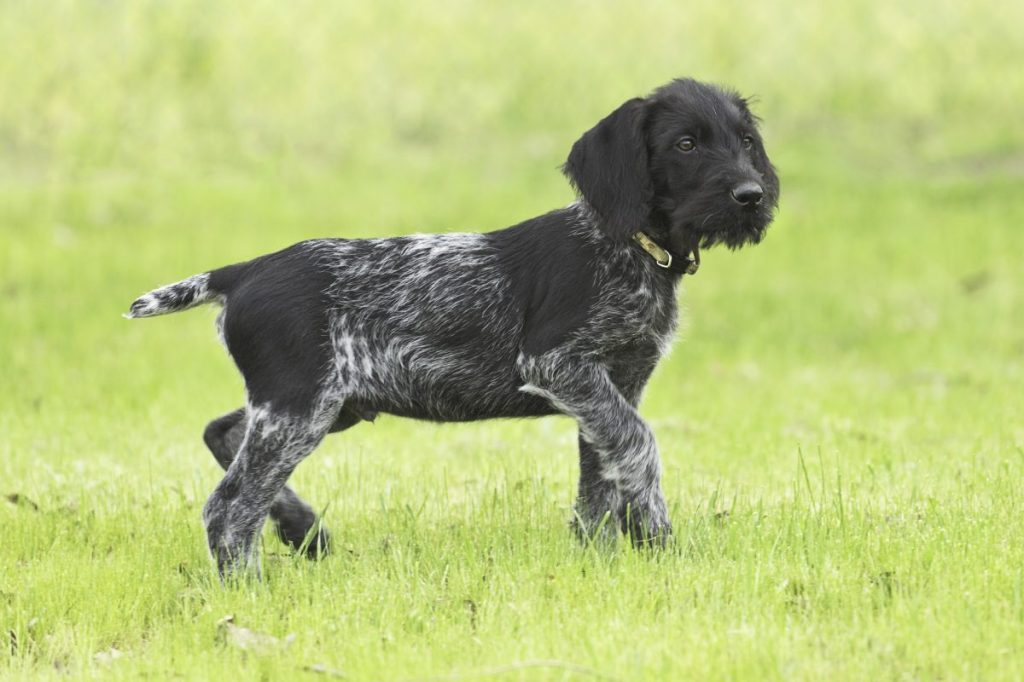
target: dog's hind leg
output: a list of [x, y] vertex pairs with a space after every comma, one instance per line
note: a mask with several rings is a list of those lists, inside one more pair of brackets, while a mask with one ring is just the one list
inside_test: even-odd
[[[274, 499], [269, 512], [278, 536], [282, 541], [296, 551], [305, 547], [305, 554], [310, 558], [316, 558], [326, 553], [330, 547], [330, 535], [319, 521], [312, 507], [294, 492], [289, 486], [285, 486]], [[240, 408], [210, 422], [204, 431], [203, 439], [217, 461], [226, 472], [241, 446], [246, 429], [245, 408]], [[343, 408], [336, 421], [329, 429], [329, 433], [341, 432], [360, 422], [364, 416]], [[316, 534], [310, 537], [310, 533], [316, 527]]]
[[277, 410], [268, 404], [247, 409], [245, 434], [238, 452], [222, 480], [204, 506], [203, 514], [210, 550], [223, 577], [241, 568], [259, 568], [254, 559], [254, 551], [262, 525], [274, 501], [297, 464], [316, 447], [334, 423], [340, 411], [340, 401], [318, 404], [304, 414]]
[[203, 434], [203, 440], [221, 467], [226, 471], [235, 457], [245, 432], [245, 408], [240, 408], [211, 421], [206, 427]]

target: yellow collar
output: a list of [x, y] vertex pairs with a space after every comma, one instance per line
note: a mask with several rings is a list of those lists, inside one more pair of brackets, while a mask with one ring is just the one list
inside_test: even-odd
[[[657, 244], [646, 234], [642, 231], [638, 231], [633, 235], [633, 239], [638, 242], [643, 249], [652, 256], [658, 266], [667, 269], [671, 269], [673, 262], [672, 254]], [[695, 247], [687, 258], [683, 270], [686, 274], [692, 275], [696, 273], [700, 264], [700, 257], [699, 250]]]

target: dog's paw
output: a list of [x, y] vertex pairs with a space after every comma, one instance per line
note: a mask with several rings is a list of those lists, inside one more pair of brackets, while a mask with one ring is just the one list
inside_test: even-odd
[[218, 574], [222, 583], [226, 584], [233, 583], [258, 582], [262, 581], [262, 569], [259, 551], [251, 548], [219, 546], [210, 546], [210, 552], [217, 565]]
[[330, 536], [322, 521], [309, 505], [288, 489], [284, 489], [278, 496], [271, 507], [270, 514], [278, 538], [291, 549], [311, 559], [315, 559], [327, 554], [330, 548]]
[[656, 491], [652, 494], [644, 495], [635, 497], [625, 504], [620, 514], [622, 529], [629, 537], [635, 548], [662, 548], [667, 546], [672, 538], [672, 527], [668, 517], [667, 507], [660, 491]]
[[260, 579], [261, 570], [259, 565], [258, 538], [258, 530], [263, 520], [256, 515], [239, 515], [239, 506], [223, 495], [218, 488], [210, 497], [204, 506], [203, 517], [206, 529], [208, 549], [211, 557], [216, 563], [222, 581], [235, 578], [242, 579], [253, 578]]
[[328, 554], [331, 548], [331, 535], [318, 518], [311, 524], [291, 524], [289, 519], [274, 519], [276, 532], [280, 540], [292, 549], [310, 559], [318, 559]]
[[600, 487], [591, 487], [586, 498], [581, 497], [576, 501], [573, 518], [570, 525], [580, 542], [585, 545], [614, 546], [618, 541], [620, 533], [620, 521], [617, 514], [622, 502], [614, 485]]
[[584, 517], [577, 509], [570, 523], [570, 527], [580, 543], [585, 546], [608, 547], [614, 547], [617, 543], [620, 535], [618, 521], [610, 510], [599, 516], [593, 517]]

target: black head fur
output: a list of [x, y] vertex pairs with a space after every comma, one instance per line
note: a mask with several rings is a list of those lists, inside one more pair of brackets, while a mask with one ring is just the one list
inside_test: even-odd
[[[660, 88], [647, 97], [629, 100], [583, 135], [573, 146], [563, 170], [598, 218], [603, 233], [616, 240], [628, 240], [636, 230], [645, 230], [680, 254], [697, 247], [705, 248], [721, 243], [733, 248], [760, 241], [772, 219], [779, 198], [779, 180], [763, 146], [756, 117], [751, 113], [747, 100], [730, 91], [690, 79], [678, 79]], [[744, 183], [754, 183], [763, 191], [759, 201], [742, 203], [733, 198], [733, 192]], [[686, 137], [686, 152], [679, 144]]]

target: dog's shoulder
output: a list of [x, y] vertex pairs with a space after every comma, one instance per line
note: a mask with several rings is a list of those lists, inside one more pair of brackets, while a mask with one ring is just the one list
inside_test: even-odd
[[580, 352], [602, 354], [640, 338], [670, 337], [675, 325], [675, 279], [660, 271], [640, 249], [609, 239], [593, 228], [584, 212], [574, 205], [489, 235], [522, 316], [523, 330], [521, 349], [528, 356], [539, 355], [567, 343]]
[[554, 211], [509, 228], [487, 235], [494, 246], [499, 264], [508, 280], [511, 291], [522, 316], [523, 327], [522, 350], [529, 355], [540, 354], [563, 343], [573, 331], [583, 326], [597, 297], [597, 286], [593, 265], [598, 256], [596, 247], [585, 235], [581, 227], [578, 213], [570, 207]]

